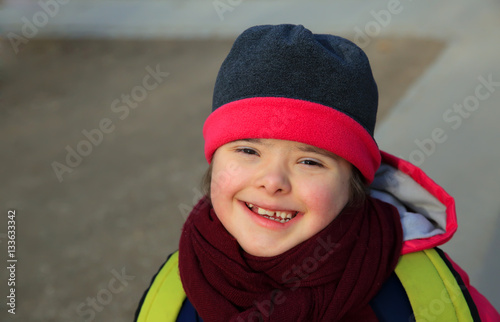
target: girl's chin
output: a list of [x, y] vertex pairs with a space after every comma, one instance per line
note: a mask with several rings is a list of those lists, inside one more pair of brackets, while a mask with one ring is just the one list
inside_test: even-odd
[[294, 247], [281, 247], [277, 248], [273, 247], [255, 247], [255, 244], [250, 247], [245, 247], [240, 245], [244, 251], [249, 254], [256, 257], [271, 257], [279, 255], [284, 253]]
[[247, 253], [253, 256], [258, 257], [273, 257], [281, 254], [284, 252], [261, 252], [259, 251], [255, 252], [251, 251], [247, 251], [245, 250]]

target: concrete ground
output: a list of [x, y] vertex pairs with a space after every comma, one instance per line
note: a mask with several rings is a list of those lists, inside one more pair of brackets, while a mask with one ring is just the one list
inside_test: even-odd
[[[389, 24], [370, 37], [361, 37], [359, 31], [376, 25], [372, 11], [389, 10], [386, 1], [376, 1], [368, 5], [361, 2], [345, 1], [284, 4], [279, 2], [246, 1], [220, 15], [210, 2], [153, 3], [149, 6], [130, 1], [127, 6], [103, 2], [100, 8], [81, 1], [64, 5], [44, 28], [39, 28], [39, 36], [64, 39], [37, 40], [28, 38], [16, 47], [9, 42], [8, 31], [23, 33], [9, 1], [0, 18], [0, 26], [4, 29], [0, 73], [0, 151], [1, 169], [0, 202], [4, 213], [11, 209], [16, 210], [17, 282], [17, 315], [11, 316], [2, 305], [0, 321], [130, 321], [140, 296], [167, 254], [177, 248], [180, 229], [188, 210], [199, 196], [199, 181], [205, 169], [201, 127], [210, 110], [213, 83], [218, 69], [236, 34], [247, 26], [267, 22], [300, 22], [317, 32], [339, 33], [358, 42], [370, 57], [381, 95], [377, 140], [383, 149], [417, 163], [457, 198], [460, 230], [445, 248], [470, 274], [472, 281], [496, 306], [500, 308], [499, 278], [500, 261], [495, 248], [500, 247], [498, 185], [498, 126], [500, 97], [494, 84], [491, 91], [475, 93], [475, 88], [490, 77], [496, 83], [500, 78], [498, 58], [500, 50], [495, 33], [498, 29], [498, 4], [487, 2], [481, 4], [465, 1], [455, 4], [402, 3], [404, 10], [392, 16]], [[444, 142], [428, 143], [436, 127], [442, 129], [448, 137]], [[471, 111], [455, 112], [454, 104], [470, 105]], [[38, 12], [32, 4], [25, 17], [33, 17]], [[0, 233], [1, 245], [6, 245], [6, 227]], [[0, 261], [6, 263], [6, 247], [2, 246]], [[7, 271], [1, 269], [1, 283], [6, 285]]]

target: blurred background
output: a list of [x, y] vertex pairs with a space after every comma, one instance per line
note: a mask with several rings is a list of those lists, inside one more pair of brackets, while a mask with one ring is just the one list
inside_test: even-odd
[[[217, 71], [236, 36], [250, 26], [260, 24], [301, 23], [314, 32], [337, 34], [351, 39], [368, 53], [380, 91], [380, 109], [375, 137], [382, 149], [419, 165], [456, 199], [459, 229], [454, 238], [442, 248], [470, 274], [471, 282], [500, 310], [500, 258], [497, 250], [500, 246], [500, 169], [500, 127], [500, 43], [498, 39], [500, 8], [499, 1], [413, 1], [409, 0], [343, 1], [319, 1], [194, 0], [182, 1], [0, 0], [0, 206], [0, 259], [1, 321], [131, 321], [140, 298], [168, 254], [177, 249], [181, 226], [200, 193], [199, 182], [207, 166], [203, 154], [202, 126], [211, 109], [211, 95]], [[7, 211], [16, 210], [16, 315], [7, 313]], [[436, 140], [435, 131], [445, 133]]]

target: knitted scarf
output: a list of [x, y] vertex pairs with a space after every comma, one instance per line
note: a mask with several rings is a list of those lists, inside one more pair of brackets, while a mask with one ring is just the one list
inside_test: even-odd
[[182, 284], [189, 300], [205, 322], [218, 321], [377, 321], [369, 303], [396, 266], [400, 254], [402, 242], [402, 231], [397, 210], [392, 206], [369, 196], [363, 206], [345, 209], [327, 227], [309, 239], [282, 254], [271, 257], [256, 257], [245, 252], [224, 228], [207, 199], [202, 199], [194, 208], [184, 225], [179, 248], [179, 267]]

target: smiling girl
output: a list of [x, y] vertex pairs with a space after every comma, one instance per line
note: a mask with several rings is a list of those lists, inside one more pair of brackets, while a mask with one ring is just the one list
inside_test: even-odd
[[204, 124], [205, 156], [210, 165], [205, 178], [206, 194], [194, 208], [184, 224], [178, 251], [171, 255], [155, 277], [137, 312], [138, 321], [466, 321], [499, 321], [500, 316], [484, 297], [469, 285], [467, 275], [437, 247], [450, 239], [456, 230], [456, 217], [453, 199], [417, 167], [379, 150], [373, 137], [378, 101], [378, 92], [367, 57], [361, 49], [349, 41], [338, 36], [313, 34], [301, 25], [254, 26], [239, 36], [219, 72], [214, 91], [212, 112]]

